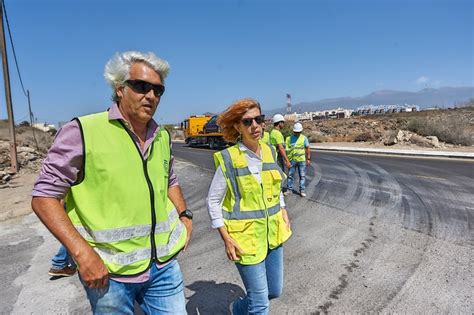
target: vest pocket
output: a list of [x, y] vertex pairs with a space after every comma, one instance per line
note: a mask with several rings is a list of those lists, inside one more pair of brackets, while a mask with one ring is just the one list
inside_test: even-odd
[[254, 221], [252, 220], [230, 220], [226, 222], [226, 227], [229, 234], [231, 238], [235, 240], [242, 250], [244, 251], [243, 256], [248, 255], [255, 255], [257, 251], [256, 250], [256, 237]]
[[292, 231], [288, 229], [288, 227], [282, 216], [282, 211], [280, 211], [269, 219], [269, 225], [270, 223], [269, 230], [269, 245], [271, 249], [276, 247], [288, 240], [292, 233]]
[[241, 194], [252, 193], [255, 189], [255, 185], [259, 185], [253, 177], [253, 175], [246, 175], [244, 176], [238, 176], [237, 179], [238, 187]]
[[279, 198], [279, 197], [281, 190], [281, 184], [283, 179], [279, 171], [277, 170], [270, 170], [270, 174], [271, 174], [273, 181], [271, 188], [272, 186], [272, 194], [274, 198]]

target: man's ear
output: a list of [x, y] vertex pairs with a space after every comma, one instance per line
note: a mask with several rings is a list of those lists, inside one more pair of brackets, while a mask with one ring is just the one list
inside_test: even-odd
[[122, 98], [123, 97], [123, 93], [124, 87], [123, 85], [116, 88], [116, 93], [119, 98]]

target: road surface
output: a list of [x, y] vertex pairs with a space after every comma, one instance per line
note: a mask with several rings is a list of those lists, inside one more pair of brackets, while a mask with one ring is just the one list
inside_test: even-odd
[[[474, 313], [472, 262], [474, 258], [474, 196], [474, 163], [469, 161], [401, 158], [314, 152], [312, 164], [308, 169], [307, 199], [295, 194], [286, 197], [294, 235], [285, 245], [285, 286], [283, 296], [271, 304], [271, 314], [290, 314], [391, 312], [402, 313]], [[226, 314], [229, 303], [244, 292], [237, 270], [227, 259], [218, 233], [211, 229], [205, 205], [207, 190], [213, 175], [212, 150], [191, 148], [175, 143], [172, 151], [177, 158], [176, 169], [190, 209], [195, 213], [193, 240], [189, 249], [179, 257], [185, 280], [188, 314]], [[50, 258], [57, 248], [57, 243], [34, 216], [30, 215], [20, 219], [2, 223], [0, 227], [0, 282], [1, 303], [0, 313], [33, 314], [56, 313], [88, 313], [88, 305], [77, 277], [50, 280], [47, 274]]]

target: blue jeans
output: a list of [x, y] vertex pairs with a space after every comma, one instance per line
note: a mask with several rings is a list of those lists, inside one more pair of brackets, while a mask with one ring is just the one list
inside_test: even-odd
[[145, 314], [186, 314], [185, 303], [185, 299], [183, 289], [183, 280], [180, 268], [178, 262], [175, 260], [162, 268], [158, 269], [154, 262], [151, 268], [150, 278], [147, 282], [139, 283], [123, 283], [109, 279], [107, 288], [93, 289], [84, 285], [92, 310], [93, 314], [134, 314], [134, 303], [137, 302]]
[[305, 192], [305, 182], [306, 166], [306, 162], [296, 162], [292, 161], [288, 176], [288, 188], [289, 190], [293, 190], [294, 179], [295, 175], [296, 168], [298, 169], [298, 173], [300, 181], [299, 182], [299, 191], [301, 192]]
[[281, 246], [269, 251], [265, 260], [258, 264], [252, 265], [242, 265], [237, 263], [236, 265], [246, 289], [246, 297], [243, 299], [239, 299], [234, 302], [232, 313], [237, 315], [250, 314], [268, 314], [269, 310], [270, 300], [280, 296], [283, 288], [283, 247]]
[[76, 268], [76, 265], [74, 261], [69, 253], [65, 247], [61, 244], [61, 245], [57, 253], [52, 259], [52, 268], [57, 269], [62, 269], [68, 266], [71, 266], [72, 268]]

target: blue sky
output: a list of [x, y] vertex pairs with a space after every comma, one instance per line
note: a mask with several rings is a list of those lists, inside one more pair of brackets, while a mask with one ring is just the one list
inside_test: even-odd
[[[285, 94], [291, 92], [293, 103], [345, 96], [361, 96], [382, 89], [414, 91], [429, 87], [474, 85], [473, 48], [474, 2], [457, 0], [436, 1], [416, 0], [406, 1], [367, 0], [299, 1], [262, 1], [209, 1], [71, 0], [5, 0], [6, 7], [24, 86], [31, 92], [33, 111], [38, 120], [55, 124], [59, 121], [67, 121], [76, 116], [103, 110], [109, 106], [111, 92], [103, 77], [104, 65], [115, 52], [130, 50], [152, 51], [170, 63], [171, 71], [166, 83], [167, 88], [154, 118], [160, 123], [178, 122], [191, 114], [222, 111], [237, 98], [252, 97], [260, 101], [265, 110], [286, 106]], [[21, 89], [10, 49], [8, 50], [15, 117], [16, 122], [28, 119], [27, 100]], [[0, 118], [6, 118], [4, 91], [0, 96]]]

